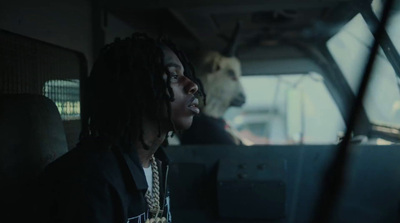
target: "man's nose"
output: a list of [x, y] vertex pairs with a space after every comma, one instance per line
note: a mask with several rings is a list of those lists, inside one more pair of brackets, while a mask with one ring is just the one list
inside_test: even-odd
[[191, 80], [188, 78], [187, 79], [187, 83], [185, 87], [185, 91], [189, 94], [193, 94], [193, 95], [198, 91], [198, 87], [196, 83], [195, 83]]

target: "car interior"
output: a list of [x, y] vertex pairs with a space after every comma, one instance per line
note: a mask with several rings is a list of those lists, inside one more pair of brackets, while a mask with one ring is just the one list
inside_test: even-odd
[[207, 0], [199, 1], [165, 0], [130, 1], [122, 0], [48, 1], [4, 0], [0, 9], [0, 172], [2, 207], [6, 207], [2, 220], [16, 213], [28, 190], [30, 184], [46, 165], [74, 148], [78, 142], [87, 110], [86, 89], [85, 85], [93, 62], [103, 45], [136, 32], [145, 32], [152, 36], [167, 35], [189, 56], [201, 50], [223, 51], [233, 40], [236, 48], [235, 56], [241, 64], [241, 82], [248, 101], [241, 107], [230, 108], [223, 117], [243, 140], [243, 145], [181, 145], [178, 135], [171, 139], [166, 151], [171, 160], [169, 176], [173, 222], [258, 223], [264, 222], [287, 223], [329, 222], [398, 222], [400, 218], [400, 58], [400, 0], [246, 0]]

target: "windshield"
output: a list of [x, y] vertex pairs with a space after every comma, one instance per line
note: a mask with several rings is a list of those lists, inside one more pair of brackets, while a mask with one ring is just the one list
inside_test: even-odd
[[344, 127], [344, 122], [336, 105], [328, 91], [324, 83], [322, 76], [316, 73], [310, 73], [306, 74], [275, 75], [259, 76], [244, 76], [241, 80], [248, 99], [245, 105], [241, 108], [230, 108], [226, 113], [225, 118], [238, 132], [246, 145], [257, 144], [329, 144], [337, 142], [337, 137], [342, 134]]

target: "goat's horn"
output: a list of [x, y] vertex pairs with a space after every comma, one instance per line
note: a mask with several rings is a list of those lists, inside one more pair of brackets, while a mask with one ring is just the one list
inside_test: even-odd
[[238, 21], [236, 25], [234, 30], [230, 39], [227, 47], [222, 53], [224, 56], [231, 57], [235, 55], [238, 43], [239, 32], [241, 28], [242, 24], [242, 21]]

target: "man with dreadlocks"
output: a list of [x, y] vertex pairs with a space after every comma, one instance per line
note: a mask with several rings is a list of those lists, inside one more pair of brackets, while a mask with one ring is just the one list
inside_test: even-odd
[[117, 40], [103, 49], [94, 66], [87, 82], [88, 117], [83, 117], [87, 124], [82, 133], [81, 140], [77, 147], [47, 167], [41, 181], [41, 187], [47, 191], [41, 200], [44, 204], [41, 211], [49, 214], [44, 214], [39, 222], [109, 223], [130, 222], [171, 222], [168, 191], [167, 189], [168, 161], [161, 147], [167, 144], [168, 133], [188, 129], [192, 123], [193, 116], [199, 113], [197, 94], [204, 96], [201, 85], [196, 78], [192, 67], [182, 52], [177, 49], [174, 44], [164, 38], [155, 40], [143, 34], [135, 34], [123, 40]]

